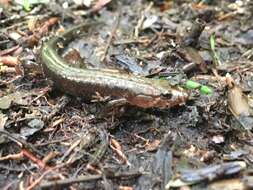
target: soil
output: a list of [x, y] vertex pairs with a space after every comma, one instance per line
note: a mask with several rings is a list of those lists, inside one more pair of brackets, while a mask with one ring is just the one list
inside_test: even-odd
[[[152, 0], [121, 1], [109, 0], [58, 1], [37, 0], [17, 1], [0, 0], [0, 157], [0, 189], [117, 189], [121, 190], [174, 189], [251, 189], [253, 152], [252, 130], [253, 124], [252, 111], [253, 61], [253, 3], [249, 0], [176, 0]], [[84, 68], [115, 69], [135, 75], [167, 81], [173, 86], [179, 86], [189, 93], [186, 103], [166, 109], [152, 108], [146, 109], [119, 103], [111, 97], [103, 97], [95, 91], [93, 101], [69, 95], [61, 90], [44, 74], [41, 66], [40, 55], [42, 44], [72, 26], [87, 22], [97, 22], [94, 27], [81, 37], [77, 37], [61, 51], [62, 56], [74, 67]]]

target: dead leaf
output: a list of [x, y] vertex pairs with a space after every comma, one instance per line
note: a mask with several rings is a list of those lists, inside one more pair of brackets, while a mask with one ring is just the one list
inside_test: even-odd
[[104, 7], [104, 6], [110, 2], [112, 1], [110, 0], [98, 0], [96, 4], [92, 7], [92, 11], [94, 12], [98, 11]]
[[[8, 118], [4, 113], [3, 115], [0, 111], [0, 130], [4, 130], [4, 127]], [[9, 139], [4, 135], [0, 134], [0, 145], [4, 143], [9, 142]]]
[[19, 64], [19, 61], [17, 57], [7, 56], [1, 56], [0, 59], [0, 63], [2, 63], [2, 64], [7, 66], [14, 67]]
[[247, 97], [244, 95], [242, 90], [239, 86], [235, 85], [234, 86], [233, 88], [229, 90], [228, 95], [228, 105], [231, 112], [237, 117], [241, 115], [247, 115], [245, 116], [251, 115], [252, 111], [248, 103]]
[[186, 170], [181, 172], [181, 176], [179, 178], [175, 178], [169, 181], [170, 182], [166, 185], [166, 189], [168, 189], [172, 187], [180, 187], [188, 185], [190, 185], [202, 182], [207, 180], [212, 181], [215, 179], [232, 175], [238, 173], [246, 168], [246, 163], [242, 161], [235, 161], [233, 162], [229, 162], [217, 165], [209, 166], [200, 169], [190, 170]]
[[72, 49], [68, 51], [64, 56], [64, 58], [69, 64], [71, 66], [79, 68], [86, 68], [85, 63], [84, 65], [84, 61], [80, 55], [80, 52], [75, 49]]
[[149, 28], [155, 23], [157, 22], [158, 18], [158, 16], [154, 15], [150, 15], [152, 16], [147, 17], [144, 21], [142, 25], [142, 28], [143, 30]]
[[118, 190], [133, 190], [133, 187], [127, 186], [119, 186]]
[[80, 5], [85, 5], [87, 7], [91, 7], [92, 4], [94, 0], [73, 0], [75, 4]]
[[238, 86], [234, 85], [234, 87], [228, 91], [228, 106], [230, 110], [238, 122], [239, 122], [240, 126], [239, 128], [242, 127], [242, 128], [247, 130], [251, 130], [253, 126], [253, 111], [250, 106], [248, 97], [244, 94], [243, 93], [242, 89]]
[[29, 92], [14, 92], [16, 93], [12, 93], [5, 96], [1, 98], [0, 99], [0, 109], [8, 109], [10, 107], [12, 102], [17, 104], [20, 105], [27, 105], [28, 103], [29, 102], [25, 99], [24, 98], [32, 94], [28, 93]]
[[5, 96], [1, 98], [0, 99], [0, 109], [8, 109], [10, 107], [12, 100], [12, 98], [8, 98], [12, 96], [7, 96], [9, 95]]
[[147, 144], [147, 146], [145, 146], [145, 149], [148, 151], [153, 151], [157, 150], [159, 146], [161, 141], [159, 140], [155, 140], [152, 142]]
[[4, 127], [8, 118], [5, 114], [0, 113], [0, 130], [4, 130]]
[[245, 189], [244, 185], [240, 179], [225, 179], [227, 180], [223, 180], [212, 183], [209, 185], [208, 186], [208, 190], [243, 190]]
[[22, 47], [18, 46], [20, 45], [17, 45], [10, 48], [6, 49], [0, 51], [0, 56], [3, 57], [1, 56], [6, 56], [12, 54], [14, 54], [17, 50], [18, 52], [21, 47], [21, 52], [20, 53], [22, 52]]
[[220, 144], [224, 142], [224, 137], [221, 135], [217, 135], [212, 137], [212, 141], [217, 144]]
[[42, 120], [38, 119], [34, 118], [36, 119], [32, 119], [28, 124], [28, 126], [23, 126], [21, 129], [20, 133], [22, 137], [27, 137], [31, 136], [35, 133], [41, 130], [44, 126], [44, 122]]
[[0, 5], [7, 6], [10, 4], [11, 0], [0, 0]]

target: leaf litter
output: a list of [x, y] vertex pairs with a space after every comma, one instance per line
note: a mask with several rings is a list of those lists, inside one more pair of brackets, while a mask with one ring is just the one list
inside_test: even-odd
[[[252, 99], [252, 9], [253, 5], [251, 1], [192, 1], [188, 0], [178, 1], [137, 0], [131, 1], [97, 0], [99, 1], [57, 1], [53, 2], [39, 1], [14, 2], [0, 1], [0, 72], [4, 66], [5, 72], [0, 73], [0, 187], [5, 188], [15, 188], [19, 187], [27, 189], [68, 187], [75, 189], [163, 189], [167, 188], [222, 189], [229, 186], [233, 189], [252, 189]], [[64, 56], [73, 66], [82, 68], [91, 67], [113, 70], [169, 81], [174, 85], [190, 85], [188, 92], [190, 96], [185, 105], [164, 110], [135, 108], [95, 93], [97, 99], [90, 103], [81, 98], [68, 97], [57, 91], [45, 77], [39, 63], [39, 52], [42, 42], [76, 24], [100, 19], [104, 24], [99, 24], [81, 38], [75, 40], [61, 50]], [[6, 71], [6, 57], [15, 61]], [[17, 69], [16, 60], [21, 61]]]

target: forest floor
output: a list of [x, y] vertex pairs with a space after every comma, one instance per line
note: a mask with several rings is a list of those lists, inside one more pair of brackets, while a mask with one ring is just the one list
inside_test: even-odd
[[[253, 160], [252, 116], [253, 96], [253, 2], [249, 0], [204, 0], [200, 1], [186, 0], [126, 0], [122, 1], [110, 0], [78, 0], [68, 1], [28, 0], [20, 1], [0, 0], [0, 189], [116, 189], [120, 190], [177, 189], [243, 190], [253, 188], [252, 164]], [[132, 77], [140, 76], [168, 82], [173, 88], [180, 87], [189, 94], [187, 101], [169, 108], [144, 108], [126, 104], [120, 105], [111, 97], [104, 97], [94, 91], [95, 98], [91, 101], [81, 97], [72, 96], [62, 90], [60, 84], [53, 85], [54, 81], [43, 72], [41, 59], [42, 45], [73, 26], [88, 22], [95, 22], [94, 26], [81, 37], [76, 36], [64, 49], [62, 57], [75, 67], [83, 67], [114, 70], [120, 70]]]

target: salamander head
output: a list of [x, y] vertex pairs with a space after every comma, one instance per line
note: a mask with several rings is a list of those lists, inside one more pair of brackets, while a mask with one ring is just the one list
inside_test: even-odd
[[144, 108], [169, 108], [177, 105], [181, 105], [185, 103], [188, 97], [188, 95], [185, 91], [178, 89], [171, 89], [163, 93], [158, 96], [139, 95], [131, 98], [128, 102], [133, 105]]

